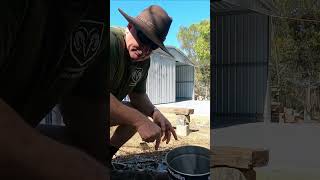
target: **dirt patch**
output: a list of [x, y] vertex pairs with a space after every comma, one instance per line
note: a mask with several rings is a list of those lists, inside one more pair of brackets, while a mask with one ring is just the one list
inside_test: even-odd
[[[191, 131], [189, 135], [184, 137], [179, 135], [177, 141], [173, 139], [167, 144], [164, 142], [161, 143], [158, 151], [160, 154], [167, 151], [180, 146], [189, 145], [196, 145], [201, 146], [206, 148], [210, 148], [210, 124], [209, 117], [207, 116], [191, 115], [191, 119], [190, 126]], [[122, 146], [116, 154], [114, 158], [127, 156], [139, 154], [144, 153], [151, 153], [158, 152], [154, 149], [155, 143], [146, 143], [142, 141], [138, 133], [136, 133], [127, 143]], [[176, 123], [176, 114], [164, 114], [172, 124], [174, 127]], [[110, 127], [110, 134], [112, 135], [116, 127]]]

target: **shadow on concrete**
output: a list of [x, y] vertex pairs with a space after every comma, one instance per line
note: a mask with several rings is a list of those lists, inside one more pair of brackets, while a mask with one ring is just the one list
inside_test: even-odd
[[262, 122], [264, 121], [260, 119], [262, 118], [258, 118], [255, 116], [211, 116], [210, 125], [210, 129], [216, 129], [228, 127], [242, 124], [246, 124], [253, 123]]

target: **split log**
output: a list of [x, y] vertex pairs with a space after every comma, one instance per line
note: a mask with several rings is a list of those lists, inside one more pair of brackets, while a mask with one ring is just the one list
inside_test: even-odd
[[210, 153], [211, 159], [211, 164], [210, 162], [211, 167], [221, 166], [225, 166], [238, 168], [245, 169], [250, 169], [256, 167], [260, 167], [265, 166], [268, 164], [269, 158], [269, 151], [264, 149], [239, 148], [237, 147], [225, 147], [215, 146], [211, 149]]

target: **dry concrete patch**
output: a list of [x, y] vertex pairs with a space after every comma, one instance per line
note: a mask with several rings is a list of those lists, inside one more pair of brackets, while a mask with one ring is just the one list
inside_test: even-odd
[[294, 124], [262, 123], [252, 123], [248, 124], [237, 125], [213, 130], [213, 139], [216, 146], [230, 146], [254, 148], [261, 148], [268, 149], [270, 154], [268, 167], [260, 168], [256, 168], [257, 172], [257, 180], [302, 180], [309, 179], [307, 180], [320, 179], [320, 158], [319, 154], [320, 150], [320, 145], [319, 141], [320, 133], [320, 125], [311, 123]]

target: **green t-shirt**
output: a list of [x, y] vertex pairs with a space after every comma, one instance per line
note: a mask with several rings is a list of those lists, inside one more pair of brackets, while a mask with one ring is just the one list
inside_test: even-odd
[[146, 91], [146, 83], [148, 74], [148, 70], [150, 66], [150, 58], [144, 61], [140, 62], [134, 62], [131, 60], [125, 45], [125, 40], [124, 38], [125, 34], [123, 29], [114, 27], [110, 27], [110, 71], [111, 93], [116, 96], [119, 101], [123, 100], [130, 92], [145, 93]]

